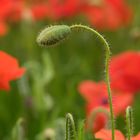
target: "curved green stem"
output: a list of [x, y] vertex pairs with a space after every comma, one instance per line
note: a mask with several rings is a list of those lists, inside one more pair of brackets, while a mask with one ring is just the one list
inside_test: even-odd
[[115, 131], [114, 118], [113, 111], [112, 98], [110, 85], [109, 70], [109, 65], [110, 55], [111, 53], [109, 45], [103, 36], [93, 29], [87, 26], [81, 25], [74, 25], [70, 26], [71, 30], [78, 29], [84, 29], [92, 32], [99, 37], [100, 40], [104, 43], [105, 51], [106, 51], [105, 54], [105, 58], [106, 56], [105, 61], [105, 78], [107, 86], [108, 94], [109, 102], [111, 117], [112, 134], [112, 140], [115, 140], [114, 129]]
[[88, 129], [91, 130], [93, 129], [94, 125], [93, 123], [96, 118], [97, 114], [99, 113], [103, 113], [107, 118], [108, 121], [110, 119], [110, 115], [109, 111], [102, 107], [99, 107], [95, 109], [94, 108], [90, 115], [88, 119], [87, 126], [88, 124]]
[[131, 139], [133, 128], [133, 117], [132, 113], [133, 115], [132, 109], [129, 105], [126, 110], [126, 118], [127, 132], [127, 136], [128, 140], [132, 140]]

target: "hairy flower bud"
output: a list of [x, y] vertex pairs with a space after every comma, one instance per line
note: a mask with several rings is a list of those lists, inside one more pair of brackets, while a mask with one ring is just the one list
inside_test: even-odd
[[44, 47], [48, 47], [56, 44], [65, 39], [71, 32], [71, 30], [69, 26], [65, 25], [53, 25], [55, 26], [51, 26], [46, 28], [42, 31], [41, 32], [38, 36], [37, 38], [37, 42], [40, 46]]

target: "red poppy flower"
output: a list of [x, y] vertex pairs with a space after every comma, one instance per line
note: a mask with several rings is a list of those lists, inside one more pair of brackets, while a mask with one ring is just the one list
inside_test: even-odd
[[91, 1], [89, 0], [85, 5], [83, 9], [84, 12], [87, 18], [88, 18], [92, 25], [99, 29], [104, 30], [108, 29], [111, 30], [118, 29], [120, 27], [129, 23], [132, 17], [132, 13], [130, 9], [127, 4], [126, 4], [124, 0], [105, 0]]
[[116, 90], [120, 90], [126, 92], [130, 92], [135, 93], [140, 90], [140, 71], [139, 73], [140, 65], [140, 52], [130, 51], [129, 51], [121, 54], [117, 55], [112, 58], [110, 66], [111, 84], [112, 88]]
[[9, 82], [12, 80], [14, 80], [21, 77], [24, 74], [25, 70], [24, 68], [19, 68], [18, 62], [17, 59], [2, 51], [0, 51], [0, 89], [3, 90], [9, 90], [10, 88]]
[[[104, 82], [98, 82], [98, 83], [91, 81], [85, 81], [81, 83], [80, 83], [79, 87], [79, 91], [83, 97], [84, 97], [88, 104], [87, 114], [88, 112], [89, 114], [92, 110], [92, 109], [100, 106], [104, 107], [108, 109], [109, 108], [108, 99], [108, 95], [106, 85]], [[112, 91], [113, 101], [114, 108], [114, 112], [116, 115], [122, 113], [124, 110], [125, 112], [126, 107], [131, 104], [133, 100], [133, 96], [129, 93], [128, 92], [124, 94], [124, 92], [122, 92]], [[120, 98], [122, 102], [120, 105], [120, 100]]]
[[[102, 140], [112, 140], [112, 137], [111, 130], [101, 129], [103, 130], [98, 131], [100, 132], [95, 133], [95, 138]], [[115, 130], [115, 140], [126, 140], [124, 136], [119, 130]], [[131, 138], [133, 140], [140, 140], [140, 132], [138, 135]]]
[[[87, 117], [90, 117], [91, 113], [96, 109], [100, 107], [102, 107], [109, 111], [108, 95], [107, 91], [106, 84], [103, 82], [96, 83], [92, 81], [83, 81], [79, 86], [79, 91], [81, 94], [85, 99], [87, 103], [86, 108], [87, 113]], [[113, 107], [115, 116], [120, 115], [118, 114], [124, 113], [125, 110], [127, 106], [132, 104], [133, 100], [133, 96], [132, 94], [127, 92], [127, 93], [120, 92], [112, 91], [113, 95]], [[99, 116], [97, 113], [97, 117], [94, 122], [93, 131], [97, 131], [102, 128], [106, 126], [105, 125], [107, 122], [106, 117], [100, 113], [99, 112]]]

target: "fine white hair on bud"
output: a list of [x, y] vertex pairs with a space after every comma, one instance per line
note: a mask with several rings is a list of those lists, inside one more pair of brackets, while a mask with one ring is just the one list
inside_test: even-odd
[[38, 42], [39, 46], [46, 47], [50, 47], [58, 43], [68, 37], [68, 36], [71, 32], [71, 28], [69, 26], [65, 25], [56, 25], [48, 27], [41, 31], [37, 38], [37, 44]]

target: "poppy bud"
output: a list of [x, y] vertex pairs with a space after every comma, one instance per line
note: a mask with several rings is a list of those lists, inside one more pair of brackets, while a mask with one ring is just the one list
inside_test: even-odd
[[41, 32], [38, 36], [37, 38], [37, 42], [40, 46], [45, 47], [49, 47], [58, 43], [66, 38], [71, 32], [71, 30], [69, 26], [65, 25], [53, 25], [55, 26], [51, 26], [46, 28], [42, 31]]

